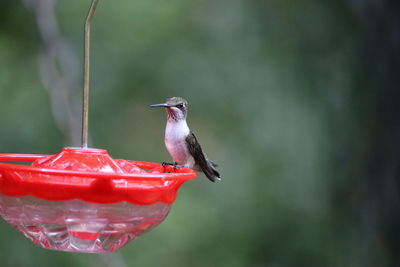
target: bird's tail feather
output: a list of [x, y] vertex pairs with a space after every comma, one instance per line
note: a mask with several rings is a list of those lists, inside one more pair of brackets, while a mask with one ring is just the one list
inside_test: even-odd
[[211, 161], [207, 161], [211, 164], [212, 167], [217, 168], [218, 166], [219, 165]]
[[214, 182], [218, 180], [220, 180], [220, 175], [218, 171], [214, 168], [217, 166], [215, 163], [209, 161], [208, 164], [207, 168], [204, 170], [203, 170], [208, 179]]

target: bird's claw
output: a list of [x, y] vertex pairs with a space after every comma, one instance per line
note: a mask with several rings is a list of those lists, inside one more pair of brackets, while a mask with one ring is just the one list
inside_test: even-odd
[[161, 164], [165, 169], [166, 166], [170, 166], [174, 165], [174, 163], [162, 162]]
[[184, 167], [183, 165], [179, 165], [177, 162], [171, 163], [166, 162], [162, 162], [161, 165], [165, 168], [167, 166], [173, 166], [174, 171], [176, 172], [177, 168]]
[[180, 165], [176, 162], [174, 162], [173, 167], [175, 172], [177, 169], [178, 168], [184, 167], [184, 165]]

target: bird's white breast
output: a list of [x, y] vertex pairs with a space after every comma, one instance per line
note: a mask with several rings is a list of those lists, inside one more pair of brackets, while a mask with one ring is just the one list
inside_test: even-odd
[[180, 165], [184, 165], [187, 167], [192, 167], [194, 161], [189, 152], [186, 141], [186, 137], [189, 135], [190, 131], [185, 120], [181, 121], [168, 121], [165, 132], [165, 144], [169, 153], [172, 157], [174, 161]]

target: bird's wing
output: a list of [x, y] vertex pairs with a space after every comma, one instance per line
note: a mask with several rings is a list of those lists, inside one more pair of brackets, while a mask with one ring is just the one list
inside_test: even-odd
[[209, 179], [214, 182], [218, 179], [219, 179], [220, 175], [219, 174], [206, 158], [199, 143], [198, 142], [196, 136], [192, 133], [194, 132], [190, 132], [186, 139], [188, 146], [189, 151], [192, 156], [197, 164], [198, 164], [200, 168]]

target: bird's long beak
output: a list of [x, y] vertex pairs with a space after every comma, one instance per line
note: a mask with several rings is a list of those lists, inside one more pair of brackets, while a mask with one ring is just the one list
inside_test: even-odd
[[162, 103], [160, 104], [153, 104], [149, 106], [151, 107], [170, 107], [170, 105], [166, 103]]

